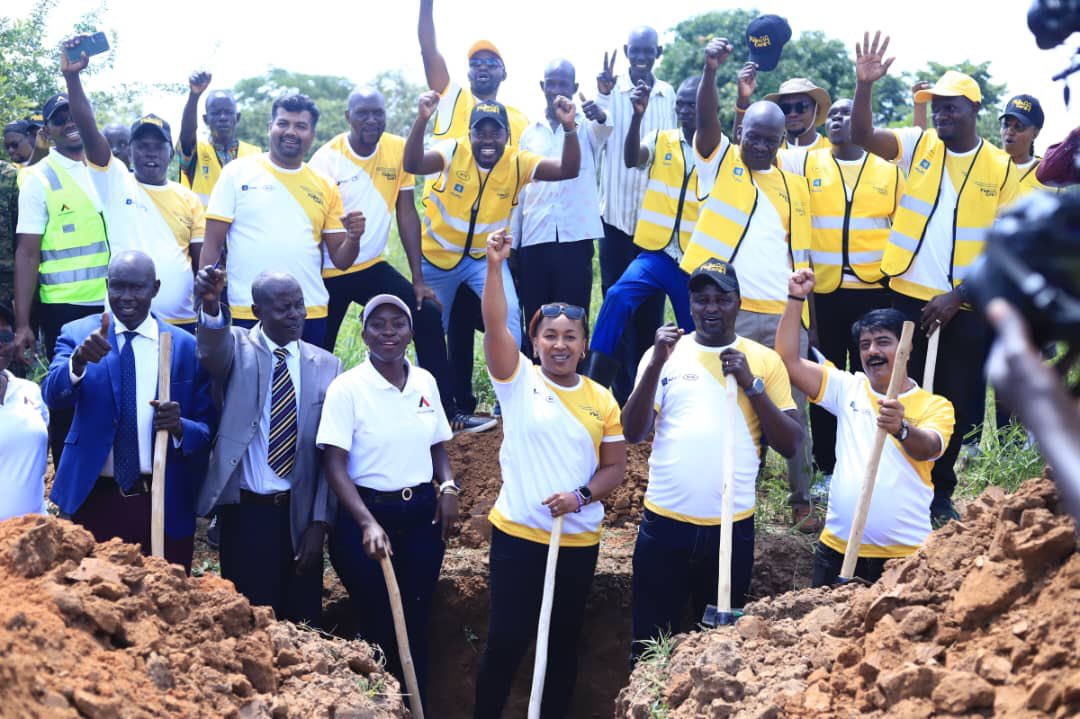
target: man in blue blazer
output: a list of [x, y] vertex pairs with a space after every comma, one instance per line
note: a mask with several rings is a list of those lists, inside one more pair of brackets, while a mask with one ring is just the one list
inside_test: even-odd
[[[74, 521], [91, 531], [99, 542], [114, 537], [141, 544], [144, 554], [150, 552], [152, 450], [156, 431], [164, 428], [171, 436], [167, 457], [165, 510], [166, 558], [190, 571], [195, 525], [194, 501], [205, 473], [214, 416], [210, 379], [197, 360], [195, 339], [188, 333], [165, 324], [150, 314], [150, 305], [160, 286], [152, 260], [146, 254], [132, 250], [115, 255], [109, 264], [107, 282], [110, 313], [95, 314], [63, 326], [42, 392], [50, 409], [71, 408], [75, 414], [49, 497]], [[170, 402], [157, 401], [159, 338], [166, 331], [172, 336]]]

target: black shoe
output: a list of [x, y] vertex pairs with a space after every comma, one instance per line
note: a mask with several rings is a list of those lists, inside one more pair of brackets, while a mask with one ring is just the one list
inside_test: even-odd
[[478, 433], [488, 431], [494, 428], [498, 423], [496, 418], [463, 413], [458, 413], [450, 420], [450, 424], [455, 435], [462, 433]]
[[591, 351], [586, 361], [586, 369], [585, 374], [594, 381], [606, 387], [610, 388], [614, 381], [620, 367], [620, 363], [615, 359], [600, 352]]
[[953, 505], [951, 498], [934, 498], [930, 507], [930, 515], [932, 528], [937, 529], [954, 520], [959, 520], [960, 516]]
[[211, 518], [208, 526], [206, 539], [209, 546], [214, 549], [219, 549], [221, 529], [217, 513], [214, 513]]

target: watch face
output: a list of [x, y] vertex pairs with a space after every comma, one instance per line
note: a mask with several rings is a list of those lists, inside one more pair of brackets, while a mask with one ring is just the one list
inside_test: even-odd
[[591, 492], [587, 486], [582, 486], [578, 490], [584, 499], [587, 501], [591, 500], [592, 496]]

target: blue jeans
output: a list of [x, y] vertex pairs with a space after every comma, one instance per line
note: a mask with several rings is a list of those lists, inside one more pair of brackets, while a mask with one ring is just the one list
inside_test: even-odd
[[643, 251], [634, 258], [617, 282], [607, 290], [596, 324], [590, 346], [592, 351], [614, 357], [627, 323], [638, 307], [660, 290], [666, 293], [672, 304], [678, 325], [687, 332], [693, 331], [693, 323], [690, 311], [688, 289], [689, 276], [681, 270], [673, 258], [662, 251]]
[[[708, 604], [715, 604], [719, 565], [720, 526], [702, 526], [667, 518], [645, 509], [633, 555], [632, 601], [633, 644], [631, 652], [634, 662], [644, 649], [643, 642], [658, 637], [661, 632], [671, 635], [685, 631], [684, 619], [689, 599], [692, 625], [699, 622]], [[752, 515], [733, 524], [732, 559], [731, 567], [732, 607], [743, 607], [752, 576], [755, 532], [754, 519]]]
[[[422, 271], [425, 283], [433, 290], [442, 306], [442, 322], [444, 331], [448, 329], [450, 314], [456, 293], [462, 284], [467, 285], [477, 297], [482, 297], [486, 278], [487, 267], [486, 260], [479, 260], [466, 257], [452, 269], [444, 270], [436, 267], [426, 260], [422, 258]], [[502, 274], [507, 311], [507, 326], [519, 347], [522, 333], [520, 306], [508, 266], [503, 262]]]

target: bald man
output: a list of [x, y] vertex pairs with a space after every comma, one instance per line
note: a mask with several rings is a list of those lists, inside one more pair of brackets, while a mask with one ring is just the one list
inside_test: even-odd
[[101, 133], [105, 138], [108, 143], [111, 152], [114, 157], [121, 162], [130, 170], [131, 166], [130, 157], [130, 150], [131, 132], [129, 127], [120, 123], [109, 123], [101, 128]]

